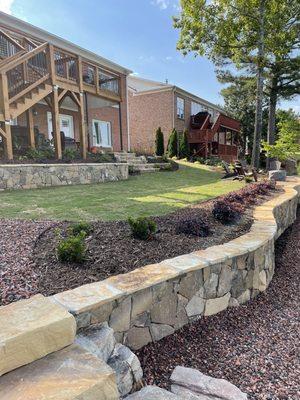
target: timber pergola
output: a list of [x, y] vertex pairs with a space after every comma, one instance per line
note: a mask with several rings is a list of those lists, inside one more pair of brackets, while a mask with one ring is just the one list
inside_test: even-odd
[[61, 160], [62, 154], [59, 114], [60, 105], [65, 97], [69, 96], [78, 107], [79, 119], [79, 129], [81, 156], [85, 159], [87, 155], [87, 132], [85, 118], [85, 110], [84, 93], [89, 93], [112, 101], [121, 102], [120, 83], [120, 76], [115, 73], [66, 50], [56, 47], [50, 43], [42, 43], [37, 40], [3, 29], [0, 25], [0, 33], [1, 39], [6, 41], [8, 52], [5, 57], [0, 57], [0, 134], [3, 140], [5, 154], [7, 159], [13, 160], [13, 150], [11, 126], [12, 120], [26, 112], [29, 146], [35, 149], [33, 114], [32, 110], [34, 105], [43, 100], [47, 103], [51, 110], [52, 116], [53, 135], [56, 158]]

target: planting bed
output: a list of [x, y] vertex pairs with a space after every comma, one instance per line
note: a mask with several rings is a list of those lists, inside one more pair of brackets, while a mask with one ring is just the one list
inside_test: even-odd
[[[88, 251], [86, 260], [82, 265], [58, 263], [56, 253], [57, 237], [56, 233], [57, 227], [63, 231], [68, 227], [69, 223], [60, 223], [45, 221], [0, 220], [0, 229], [2, 233], [0, 237], [0, 306], [23, 298], [27, 298], [37, 293], [50, 295], [85, 284], [105, 279], [109, 276], [127, 272], [151, 263], [159, 262], [164, 259], [206, 248], [210, 246], [224, 243], [245, 233], [249, 230], [252, 222], [252, 210], [250, 206], [240, 220], [230, 225], [224, 225], [214, 219], [211, 213], [213, 201], [209, 201], [195, 206], [181, 209], [173, 213], [160, 217], [154, 218], [158, 225], [158, 232], [152, 240], [142, 241], [131, 237], [128, 223], [124, 221], [110, 222], [98, 222], [93, 224], [94, 231], [87, 241]], [[208, 237], [198, 237], [181, 234], [176, 234], [176, 221], [196, 216], [200, 217], [209, 225], [211, 233]], [[260, 203], [278, 193], [270, 191], [268, 196], [256, 196], [256, 204]]]
[[[65, 232], [69, 223], [62, 223], [51, 229], [47, 229], [39, 238], [36, 243], [33, 255], [35, 263], [35, 272], [39, 277], [39, 291], [47, 296], [88, 283], [105, 279], [110, 276], [124, 273], [145, 265], [159, 262], [165, 259], [224, 243], [245, 233], [249, 230], [252, 222], [252, 212], [251, 207], [247, 209], [240, 219], [229, 225], [225, 225], [213, 218], [212, 214], [213, 200], [195, 206], [182, 209], [168, 215], [154, 218], [157, 224], [158, 232], [152, 239], [144, 241], [132, 238], [127, 221], [107, 222], [98, 222], [93, 224], [93, 232], [87, 240], [88, 249], [86, 261], [82, 264], [66, 263], [59, 262], [56, 255], [56, 249], [58, 241], [57, 234], [57, 227]], [[183, 219], [200, 218], [209, 226], [211, 233], [206, 237], [201, 237], [176, 233], [176, 228]], [[267, 196], [256, 196], [256, 204], [263, 202]]]
[[267, 291], [263, 293], [243, 306], [236, 308], [230, 308], [219, 314], [209, 317], [209, 322], [204, 318], [188, 325], [156, 343], [152, 343], [137, 352], [143, 368], [146, 383], [165, 387], [169, 387], [169, 378], [174, 368], [178, 365], [199, 369], [203, 373], [211, 375], [217, 378], [225, 378], [247, 393], [250, 400], [295, 400], [300, 398], [300, 385], [299, 381], [300, 371], [299, 357], [300, 325], [299, 305], [300, 299], [299, 287], [300, 283], [300, 209], [296, 221], [277, 241], [275, 249], [276, 255], [276, 266], [274, 276]]

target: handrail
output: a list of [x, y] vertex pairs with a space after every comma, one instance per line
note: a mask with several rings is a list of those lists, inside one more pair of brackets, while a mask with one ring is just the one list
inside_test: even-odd
[[5, 58], [4, 59], [0, 61], [0, 70], [2, 66], [7, 65], [7, 63], [15, 60], [27, 52], [25, 50], [21, 50], [23, 51], [20, 51], [9, 57]]
[[6, 64], [2, 67], [0, 68], [0, 72], [3, 73], [4, 73], [19, 65], [23, 63], [34, 56], [47, 48], [48, 44], [49, 43], [45, 43], [37, 47], [31, 51], [26, 53], [20, 57], [16, 60], [12, 60], [12, 61]]

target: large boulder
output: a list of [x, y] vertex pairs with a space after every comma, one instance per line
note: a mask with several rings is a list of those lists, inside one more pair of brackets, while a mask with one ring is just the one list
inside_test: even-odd
[[136, 355], [127, 347], [123, 345], [118, 343], [115, 347], [112, 355], [108, 360], [108, 365], [115, 371], [116, 375], [118, 389], [121, 396], [123, 396], [131, 392], [132, 388], [141, 382], [143, 375], [143, 373], [140, 362]]
[[248, 396], [231, 383], [223, 379], [218, 379], [202, 374], [199, 370], [177, 366], [173, 372], [170, 379], [172, 384], [171, 391], [182, 398], [193, 400], [246, 400]]
[[285, 181], [286, 179], [286, 171], [284, 170], [273, 170], [269, 171], [269, 180], [281, 181]]
[[69, 345], [74, 341], [76, 330], [76, 323], [74, 317], [62, 307], [54, 303], [48, 298], [41, 295], [36, 295], [29, 299], [16, 302], [0, 308], [0, 376], [5, 373], [32, 362], [49, 354], [57, 351]]
[[132, 394], [125, 398], [125, 400], [187, 400], [185, 397], [185, 399], [158, 387], [154, 386], [146, 386], [141, 390]]
[[0, 399], [3, 400], [51, 400], [77, 400], [81, 399], [96, 400], [115, 400], [119, 399], [119, 395], [116, 383], [115, 373], [106, 363], [79, 346], [72, 345], [48, 355], [41, 359], [6, 374], [0, 378]]
[[107, 362], [113, 351], [116, 344], [116, 342], [113, 329], [109, 328], [107, 322], [99, 325], [95, 325], [88, 328], [76, 336], [75, 342], [79, 345], [103, 360]]
[[285, 160], [284, 165], [284, 167], [286, 171], [287, 175], [296, 175], [297, 173], [297, 161], [293, 159], [290, 158], [290, 159]]

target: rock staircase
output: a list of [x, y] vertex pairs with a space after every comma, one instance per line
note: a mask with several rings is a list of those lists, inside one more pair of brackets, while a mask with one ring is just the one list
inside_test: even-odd
[[0, 400], [70, 400], [74, 399], [105, 400], [112, 400], [119, 399], [119, 395], [114, 371], [106, 362], [74, 342], [76, 331], [76, 325], [75, 318], [62, 307], [51, 300], [41, 295], [37, 295], [27, 300], [23, 300], [0, 308]]
[[160, 165], [162, 164], [156, 163], [148, 163], [146, 157], [144, 156], [138, 156], [134, 153], [120, 152], [115, 152], [114, 154], [117, 161], [118, 162], [124, 163], [128, 163], [128, 164], [130, 168], [130, 173], [147, 173], [158, 172], [160, 169]]

